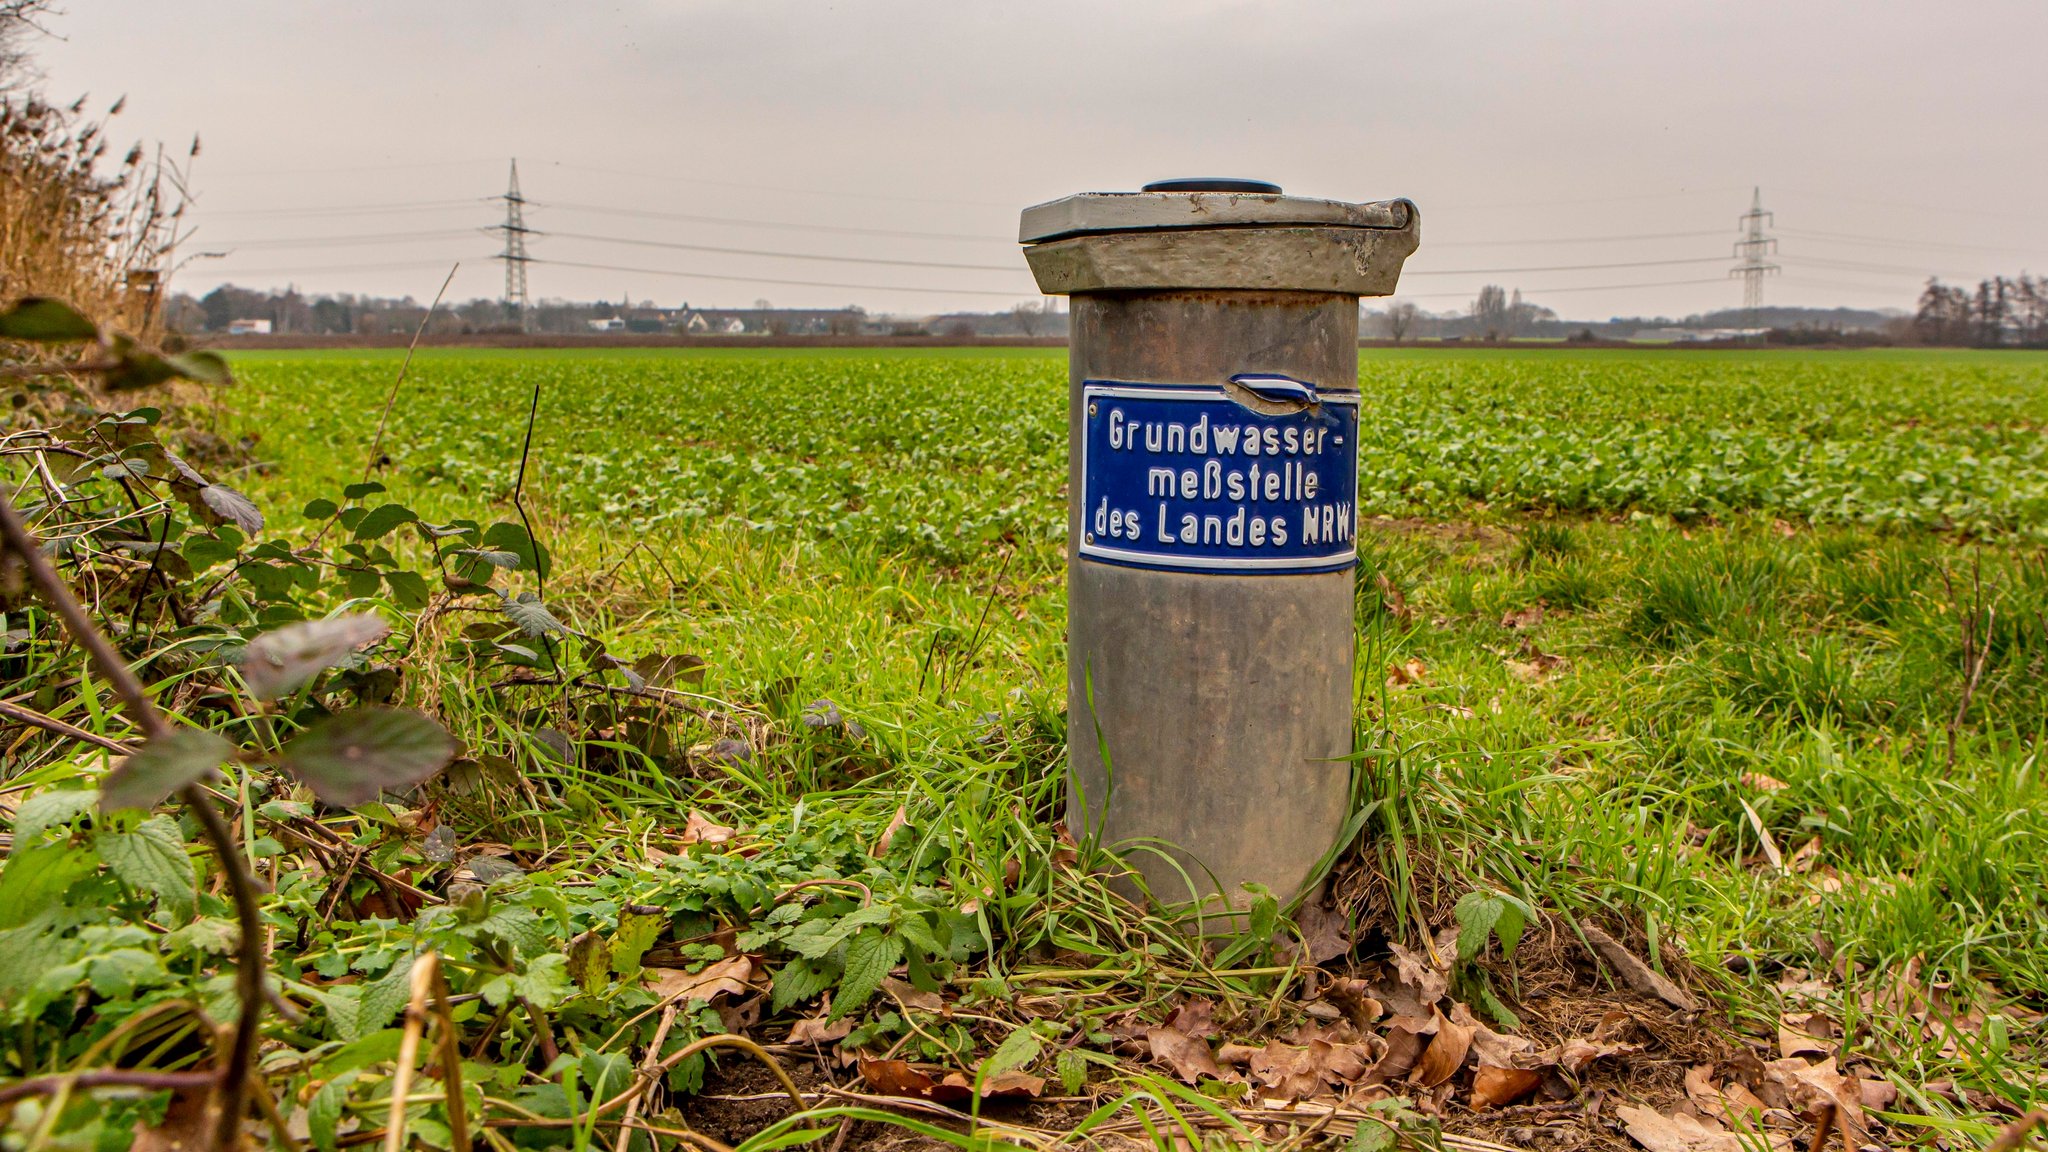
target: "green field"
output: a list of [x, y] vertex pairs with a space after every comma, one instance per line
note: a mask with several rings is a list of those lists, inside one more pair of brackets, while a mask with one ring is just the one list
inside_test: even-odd
[[[618, 659], [701, 657], [684, 710], [554, 682], [534, 642], [507, 641], [494, 596], [446, 597], [424, 535], [396, 525], [347, 591], [394, 621], [400, 699], [438, 714], [466, 745], [463, 775], [342, 825], [382, 868], [440, 892], [453, 866], [423, 841], [435, 825], [527, 872], [493, 889], [509, 948], [448, 917], [396, 918], [360, 880], [354, 921], [320, 913], [330, 881], [272, 862], [277, 965], [303, 1022], [274, 1021], [278, 1085], [362, 1133], [382, 1123], [397, 1002], [362, 1008], [416, 940], [449, 956], [458, 994], [509, 979], [555, 1010], [552, 1045], [616, 1091], [655, 1025], [634, 964], [567, 984], [556, 960], [577, 939], [620, 940], [635, 905], [661, 910], [660, 943], [696, 966], [752, 956], [759, 1017], [685, 1016], [664, 1049], [729, 1028], [778, 1042], [828, 988], [859, 1003], [853, 1034], [823, 1044], [989, 1074], [989, 1052], [1080, 1102], [1026, 1113], [1008, 1140], [1076, 1126], [1146, 1138], [1138, 1114], [1243, 1118], [1243, 1086], [1183, 1076], [1130, 1040], [1192, 995], [1216, 1002], [1217, 1040], [1264, 1044], [1299, 1024], [1317, 996], [1266, 939], [1203, 948], [1152, 912], [1123, 905], [1065, 851], [1054, 828], [1063, 742], [1065, 355], [1054, 351], [427, 352], [396, 391], [366, 507], [395, 502], [428, 521], [516, 522], [514, 484], [553, 569], [502, 575]], [[1476, 901], [1537, 912], [1519, 957], [1504, 938], [1456, 970], [1459, 1000], [1545, 1046], [1584, 1032], [1598, 969], [1575, 949], [1577, 926], [1599, 924], [1713, 1001], [1700, 1021], [1668, 1019], [1638, 996], [1641, 1053], [1584, 1069], [1583, 1088], [1669, 1110], [1701, 1052], [1778, 1058], [1781, 1016], [1808, 1013], [1842, 1068], [1898, 1090], [1872, 1109], [1890, 1141], [1988, 1142], [2008, 1112], [2048, 1104], [2048, 793], [2039, 759], [2048, 712], [2048, 355], [1427, 350], [1363, 354], [1359, 626], [1361, 797], [1378, 805], [1330, 883], [1361, 973]], [[287, 541], [314, 535], [301, 509], [358, 481], [402, 356], [377, 351], [237, 355], [238, 385], [188, 413]], [[533, 1030], [470, 1000], [458, 1015], [497, 1117], [577, 1115], [578, 1088], [543, 1078]], [[123, 1017], [75, 1022], [76, 1039], [39, 1038], [15, 1001], [16, 1074], [62, 1065]], [[1444, 1102], [1404, 1090], [1403, 1124], [1508, 1136], [1459, 1089]], [[76, 784], [100, 759], [54, 744], [10, 758], [9, 777]], [[285, 594], [238, 626], [246, 633], [339, 606], [342, 592]], [[204, 975], [203, 949], [137, 981], [147, 999], [177, 996]], [[1561, 1146], [1626, 1142], [1609, 1120], [1582, 1117]], [[712, 851], [683, 832], [694, 811], [739, 837]], [[898, 963], [945, 1007], [879, 979]], [[420, 1130], [441, 1133], [446, 1104], [426, 1102]], [[673, 1086], [693, 1090], [705, 1069], [691, 1060]]]

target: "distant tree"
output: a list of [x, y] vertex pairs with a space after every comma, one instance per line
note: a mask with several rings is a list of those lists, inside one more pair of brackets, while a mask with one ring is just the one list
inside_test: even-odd
[[1391, 304], [1383, 315], [1382, 321], [1390, 339], [1397, 344], [1401, 343], [1413, 330], [1419, 317], [1419, 307], [1413, 303], [1404, 301]]
[[1470, 309], [1471, 314], [1483, 338], [1489, 341], [1497, 341], [1512, 334], [1512, 321], [1511, 308], [1506, 291], [1497, 285], [1487, 285], [1482, 288]]
[[865, 312], [857, 306], [850, 306], [830, 315], [827, 320], [827, 329], [830, 334], [837, 336], [858, 335], [865, 319]]
[[1043, 312], [1043, 303], [1039, 301], [1024, 301], [1016, 304], [1010, 310], [1020, 329], [1027, 338], [1036, 335]]
[[1962, 345], [1969, 342], [1972, 332], [1973, 307], [1969, 293], [1963, 288], [1944, 285], [1937, 279], [1930, 278], [1919, 299], [1912, 325], [1914, 337], [1922, 344], [1942, 346]]

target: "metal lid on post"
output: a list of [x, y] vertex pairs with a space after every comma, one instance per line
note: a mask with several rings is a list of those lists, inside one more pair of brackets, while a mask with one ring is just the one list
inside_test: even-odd
[[1404, 259], [1419, 245], [1419, 212], [1405, 199], [1358, 203], [1283, 195], [1278, 185], [1252, 180], [1201, 178], [1158, 181], [1135, 193], [1083, 193], [1027, 208], [1021, 216], [1019, 238], [1041, 290], [1047, 294], [1146, 289], [1270, 289], [1338, 292], [1370, 297], [1392, 294]]

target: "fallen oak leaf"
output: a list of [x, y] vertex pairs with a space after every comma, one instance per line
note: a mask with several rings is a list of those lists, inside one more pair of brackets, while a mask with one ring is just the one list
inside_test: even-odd
[[1827, 1017], [1819, 1013], [1794, 1013], [1781, 1015], [1777, 1031], [1777, 1041], [1781, 1057], [1810, 1056], [1823, 1059], [1835, 1055], [1836, 1047], [1830, 1038], [1833, 1030]]
[[1515, 1104], [1536, 1092], [1543, 1083], [1543, 1073], [1528, 1069], [1498, 1067], [1482, 1063], [1475, 1071], [1471, 1096], [1471, 1107], [1476, 1110]]
[[834, 1021], [822, 1016], [802, 1018], [794, 1022], [785, 1040], [788, 1044], [816, 1043], [820, 1044], [835, 1043], [850, 1033], [855, 1025], [851, 1016]]
[[1145, 1035], [1152, 1059], [1172, 1068], [1177, 1076], [1189, 1084], [1197, 1084], [1202, 1077], [1220, 1080], [1226, 1078], [1207, 1045], [1168, 1025], [1149, 1029]]
[[1436, 1030], [1434, 1037], [1409, 1076], [1409, 1082], [1423, 1088], [1433, 1088], [1449, 1080], [1462, 1066], [1471, 1048], [1473, 1029], [1448, 1019], [1440, 1011], [1435, 1014]]
[[741, 995], [749, 990], [746, 980], [752, 975], [752, 962], [746, 955], [738, 955], [713, 963], [698, 973], [690, 973], [675, 969], [649, 969], [657, 974], [650, 983], [651, 990], [664, 1001], [709, 1002], [719, 995]]
[[1373, 1067], [1368, 1070], [1362, 1082], [1369, 1085], [1390, 1082], [1395, 1079], [1406, 1076], [1415, 1068], [1436, 1030], [1436, 1019], [1402, 1016], [1394, 1019], [1390, 1028], [1384, 1037], [1387, 1047]]
[[718, 824], [707, 817], [700, 810], [692, 809], [678, 841], [682, 845], [702, 844], [713, 845], [725, 843], [733, 839], [737, 833], [736, 829]]
[[[1709, 1118], [1696, 1117], [1682, 1112], [1667, 1116], [1646, 1108], [1623, 1106], [1616, 1109], [1616, 1114], [1631, 1137], [1649, 1152], [1752, 1152], [1750, 1145], [1741, 1137]], [[1771, 1147], [1778, 1152], [1789, 1149], [1791, 1141], [1781, 1133], [1767, 1133]]]

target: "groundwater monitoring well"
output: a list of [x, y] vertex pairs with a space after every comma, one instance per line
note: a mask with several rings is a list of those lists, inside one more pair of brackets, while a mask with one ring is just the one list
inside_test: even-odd
[[1019, 239], [1042, 292], [1071, 296], [1070, 390], [1068, 736], [1070, 830], [1124, 851], [1159, 902], [1221, 912], [1246, 903], [1245, 883], [1263, 884], [1284, 901], [1300, 891], [1343, 827], [1349, 793], [1354, 677], [1354, 588], [1358, 429], [1357, 346], [1359, 297], [1389, 295], [1419, 239], [1419, 214], [1408, 200], [1355, 203], [1285, 196], [1276, 185], [1244, 180], [1170, 180], [1136, 193], [1082, 193], [1024, 210]]

